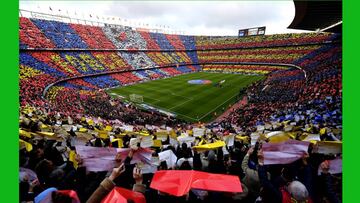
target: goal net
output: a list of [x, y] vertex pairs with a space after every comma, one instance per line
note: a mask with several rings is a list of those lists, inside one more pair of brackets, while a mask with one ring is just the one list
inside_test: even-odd
[[143, 103], [143, 96], [135, 94], [131, 94], [129, 95], [130, 101], [137, 103]]

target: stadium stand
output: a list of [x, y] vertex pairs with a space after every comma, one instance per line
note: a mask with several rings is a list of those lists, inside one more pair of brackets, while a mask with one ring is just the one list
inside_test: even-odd
[[237, 73], [248, 74], [267, 74], [273, 71], [288, 69], [287, 67], [277, 66], [271, 66], [251, 65], [222, 65], [218, 64], [220, 65], [203, 65], [202, 70], [206, 71], [215, 72]]
[[[271, 73], [265, 81], [263, 85], [257, 84], [248, 89], [249, 101], [253, 105], [249, 105], [249, 109], [240, 109], [235, 114], [239, 116], [239, 120], [241, 120], [245, 123], [250, 123], [255, 125], [256, 121], [263, 120], [267, 118], [270, 119], [271, 114], [282, 108], [290, 109], [293, 108], [301, 103], [306, 103], [315, 100], [320, 100], [324, 101], [326, 97], [341, 98], [341, 50], [339, 46], [330, 45], [322, 47], [303, 57], [297, 60], [294, 64], [301, 65], [307, 73], [307, 78], [305, 81], [302, 71], [298, 70], [289, 70], [291, 71], [282, 70]], [[268, 87], [263, 92], [264, 85]], [[256, 111], [256, 113], [251, 112]]]
[[[74, 52], [68, 51], [50, 52], [33, 52], [20, 55], [22, 65], [36, 69], [60, 79], [68, 77], [122, 70], [141, 69], [172, 64], [182, 64], [218, 62], [259, 62], [282, 63], [300, 63], [300, 59], [321, 47], [323, 43], [336, 39], [338, 35], [307, 33], [309, 34], [291, 34], [264, 36], [259, 36], [248, 38], [238, 38], [220, 37], [216, 38], [168, 35], [157, 33], [136, 32], [125, 27], [117, 28], [89, 26], [76, 24], [67, 24], [54, 21], [21, 18], [21, 32], [32, 30], [45, 34], [39, 36], [51, 38], [44, 40], [50, 43], [41, 45], [45, 48], [53, 48], [52, 41], [56, 40], [55, 44], [59, 48], [75, 48], [108, 49], [121, 48], [141, 49], [145, 48], [170, 50], [175, 49], [184, 49], [189, 51], [183, 52], [119, 52], [113, 51], [101, 52], [97, 51], [91, 52]], [[250, 65], [237, 68], [233, 65], [205, 65], [202, 70], [225, 70], [229, 72], [236, 68], [236, 72], [263, 74], [267, 74], [277, 69], [273, 67], [255, 67]], [[143, 79], [156, 78], [190, 72], [197, 69], [181, 66], [177, 68], [167, 68], [153, 72], [143, 71], [132, 73]], [[82, 79], [93, 87], [102, 88], [121, 85], [120, 81], [106, 75]], [[30, 47], [37, 48], [35, 42], [30, 43], [20, 38], [20, 43]], [[188, 49], [199, 49], [196, 53]], [[63, 36], [55, 39], [54, 34]], [[69, 39], [63, 39], [64, 32]], [[100, 47], [99, 41], [103, 42]], [[149, 46], [146, 44], [154, 44]]]
[[46, 38], [44, 35], [28, 18], [20, 17], [19, 24], [20, 22], [20, 30], [19, 34], [20, 40], [20, 48], [53, 48], [56, 46], [49, 40], [51, 39]]
[[196, 42], [196, 48], [200, 50], [203, 49], [223, 49], [223, 48], [227, 49], [231, 48], [264, 47], [285, 46], [292, 45], [313, 44], [317, 44], [323, 42], [325, 42], [331, 38], [332, 34], [324, 33], [305, 33], [307, 34], [302, 33], [298, 34], [294, 33], [287, 34], [278, 34], [267, 36], [268, 35], [257, 36], [253, 36], [249, 38], [224, 37], [213, 39], [210, 37], [197, 37]]
[[115, 47], [112, 43], [105, 35], [101, 29], [101, 28], [93, 26], [77, 24], [70, 24], [70, 27], [74, 30], [75, 30], [77, 34], [81, 37], [83, 41], [85, 41], [89, 48], [96, 49], [114, 49]]
[[[342, 60], [341, 34], [323, 33], [280, 34], [238, 38], [232, 37], [222, 37], [173, 35], [135, 31], [128, 27], [92, 26], [20, 17], [20, 52], [19, 56], [20, 102], [19, 136], [20, 150], [20, 201], [43, 202], [48, 198], [62, 202], [100, 202], [106, 199], [114, 200], [116, 196], [125, 196], [117, 186], [128, 189], [125, 193], [142, 199], [133, 202], [252, 202], [305, 202], [341, 202], [342, 92], [341, 78]], [[263, 75], [265, 79], [258, 81], [239, 93], [243, 98], [215, 122], [206, 124], [185, 122], [163, 112], [126, 102], [119, 96], [111, 96], [103, 89], [139, 83], [198, 71], [220, 72]], [[179, 189], [191, 183], [183, 183], [187, 177], [192, 178], [188, 170], [205, 171], [211, 174], [201, 174], [203, 186], [197, 186], [184, 192]], [[271, 155], [271, 149], [287, 145], [290, 151], [281, 151], [283, 157]], [[223, 174], [231, 175], [237, 180], [236, 184], [230, 181], [221, 181], [229, 176]], [[280, 66], [279, 63], [291, 64], [295, 67]], [[162, 187], [171, 181], [171, 189]], [[225, 187], [219, 189], [214, 182]], [[160, 170], [168, 172], [165, 176]]]
[[217, 61], [218, 62], [258, 62], [281, 63], [292, 63], [292, 62], [319, 48], [321, 46], [304, 46], [298, 47], [300, 46], [293, 47], [289, 46], [285, 48], [261, 48], [241, 50], [232, 50], [210, 51], [198, 51], [199, 62]]
[[31, 19], [31, 20], [39, 29], [43, 34], [55, 44], [57, 48], [81, 48], [85, 49], [89, 47], [70, 26], [69, 24], [61, 22], [55, 21], [36, 19]]

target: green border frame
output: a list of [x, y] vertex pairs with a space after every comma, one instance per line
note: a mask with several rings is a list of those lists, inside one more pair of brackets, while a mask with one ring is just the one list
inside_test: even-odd
[[360, 179], [358, 165], [359, 167], [359, 156], [357, 151], [358, 147], [359, 139], [357, 134], [359, 125], [359, 120], [358, 115], [360, 114], [359, 107], [360, 96], [358, 88], [359, 86], [359, 81], [360, 69], [358, 63], [359, 48], [360, 46], [358, 33], [356, 31], [359, 24], [359, 1], [344, 0], [343, 3], [343, 70], [343, 76], [342, 80], [343, 86], [343, 144], [344, 142], [343, 153], [343, 202], [358, 202], [358, 196]]
[[[2, 131], [1, 135], [2, 139], [0, 150], [2, 157], [3, 164], [0, 168], [2, 176], [1, 202], [19, 202], [18, 183], [18, 114], [19, 101], [18, 98], [19, 94], [18, 75], [18, 52], [19, 48], [18, 37], [18, 10], [19, 2], [16, 0], [11, 0], [2, 2], [2, 8], [0, 15], [2, 22], [2, 26], [1, 39], [3, 39], [1, 52], [2, 60], [2, 77], [1, 81], [2, 93], [1, 103], [2, 109], [1, 121], [2, 125]], [[343, 201], [351, 203], [359, 201], [358, 194], [358, 186], [360, 179], [358, 166], [358, 151], [355, 149], [358, 148], [358, 136], [357, 134], [360, 111], [359, 107], [360, 95], [358, 90], [360, 70], [357, 60], [359, 53], [360, 41], [357, 29], [359, 25], [359, 1], [344, 0], [343, 3], [343, 51], [344, 55], [343, 59], [343, 124], [344, 128], [343, 133], [344, 148], [343, 185]]]
[[12, 1], [3, 2], [0, 15], [2, 31], [0, 32], [2, 41], [1, 46], [1, 52], [2, 63], [1, 61], [2, 78], [0, 82], [2, 88], [1, 105], [2, 109], [0, 119], [2, 130], [1, 136], [2, 140], [0, 150], [3, 165], [0, 168], [2, 176], [1, 193], [0, 202], [19, 202], [19, 192], [18, 165], [19, 161], [18, 156], [19, 151], [18, 136], [18, 123], [19, 117], [18, 110], [19, 105], [18, 62], [19, 43], [18, 28], [19, 22], [18, 15], [18, 8], [19, 2], [16, 0], [10, 0]]

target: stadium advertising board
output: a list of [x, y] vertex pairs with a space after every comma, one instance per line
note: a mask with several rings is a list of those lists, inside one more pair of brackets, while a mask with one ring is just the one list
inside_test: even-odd
[[243, 29], [239, 30], [238, 35], [238, 37], [252, 36], [259, 35], [264, 35], [265, 33], [266, 28], [264, 25], [263, 27], [259, 27], [253, 28]]
[[250, 28], [252, 29], [248, 29], [248, 35], [251, 35], [249, 36], [253, 35], [257, 35], [258, 31], [258, 28]]
[[266, 27], [259, 27], [258, 30], [258, 35], [264, 35], [265, 33], [265, 31]]

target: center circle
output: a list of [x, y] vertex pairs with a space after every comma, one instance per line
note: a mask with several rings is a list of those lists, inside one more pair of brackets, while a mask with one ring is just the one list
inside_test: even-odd
[[210, 84], [213, 82], [209, 80], [203, 80], [199, 79], [197, 80], [189, 80], [188, 83], [191, 84], [197, 84], [195, 85], [204, 84]]

